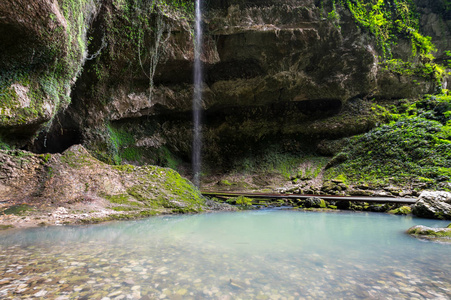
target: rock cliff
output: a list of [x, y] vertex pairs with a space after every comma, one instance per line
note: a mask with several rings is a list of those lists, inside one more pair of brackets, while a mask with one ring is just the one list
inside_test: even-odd
[[[187, 170], [191, 156], [192, 124], [191, 117], [193, 46], [192, 1], [63, 0], [19, 1], [7, 0], [0, 4], [1, 73], [0, 138], [4, 143], [38, 152], [59, 152], [76, 143], [82, 143], [97, 157], [109, 163], [129, 162], [135, 164], [152, 163]], [[297, 0], [272, 1], [252, 0], [245, 1], [205, 1], [203, 26], [205, 31], [202, 59], [205, 67], [203, 131], [205, 169], [230, 170], [237, 163], [271, 149], [283, 153], [322, 153], [331, 156], [338, 151], [329, 142], [368, 131], [384, 120], [375, 111], [375, 106], [435, 92], [439, 83], [446, 87], [446, 78], [438, 78], [433, 71], [426, 74], [394, 70], [372, 31], [358, 23], [350, 10], [331, 1]], [[420, 32], [432, 37], [438, 62], [446, 62], [450, 38], [450, 13], [444, 9], [445, 1], [416, 0]], [[389, 57], [421, 64], [412, 54], [412, 41], [399, 35]]]

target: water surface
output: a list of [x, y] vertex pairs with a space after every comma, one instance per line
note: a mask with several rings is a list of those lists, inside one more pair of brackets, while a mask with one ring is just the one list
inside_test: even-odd
[[155, 299], [359, 299], [416, 298], [451, 299], [451, 246], [420, 241], [403, 233], [409, 227], [419, 224], [436, 227], [445, 227], [447, 222], [371, 213], [327, 213], [273, 210], [262, 210], [233, 213], [221, 213], [150, 218], [145, 220], [86, 226], [41, 228], [0, 233], [0, 299], [27, 298], [33, 295], [45, 299]]

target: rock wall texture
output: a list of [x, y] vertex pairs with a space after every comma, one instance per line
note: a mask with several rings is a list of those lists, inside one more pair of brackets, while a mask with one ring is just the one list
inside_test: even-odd
[[[0, 3], [0, 39], [5, 42], [0, 44], [3, 101], [0, 105], [0, 135], [2, 140], [38, 152], [60, 152], [72, 144], [81, 142], [98, 157], [108, 162], [152, 163], [169, 166], [181, 166], [190, 160], [192, 129], [191, 115], [193, 48], [192, 13], [188, 7], [166, 5], [162, 2], [101, 0], [17, 1], [7, 0]], [[261, 1], [225, 1], [206, 1], [203, 26], [205, 31], [203, 59], [205, 74], [203, 107], [204, 161], [206, 166], [227, 169], [238, 159], [271, 147], [287, 151], [315, 151], [328, 140], [334, 140], [368, 131], [380, 121], [372, 111], [373, 104], [404, 98], [412, 98], [437, 90], [436, 79], [390, 72], [381, 64], [381, 53], [374, 39], [367, 30], [360, 28], [347, 10], [337, 7], [338, 19], [328, 18], [327, 14], [332, 8], [332, 2], [307, 0]], [[450, 16], [439, 9], [441, 1], [417, 0], [421, 28], [437, 46], [437, 59], [445, 61], [445, 49], [450, 49]], [[393, 51], [394, 57], [403, 58], [409, 56], [410, 42], [401, 40]]]
[[[53, 154], [39, 155], [19, 150], [0, 150], [0, 195], [1, 203], [0, 224], [11, 222], [16, 223], [16, 217], [7, 215], [21, 215], [20, 210], [26, 209], [29, 213], [23, 214], [24, 223], [37, 224], [43, 222], [47, 224], [79, 223], [80, 219], [86, 222], [94, 222], [113, 219], [123, 219], [147, 216], [157, 214], [198, 212], [207, 209], [227, 209], [226, 205], [210, 204], [187, 179], [183, 178], [175, 171], [171, 169], [152, 166], [135, 167], [130, 165], [112, 166], [99, 161], [90, 155], [88, 151], [80, 145], [74, 145], [61, 154]], [[54, 218], [56, 206], [63, 212], [58, 218]]]
[[82, 69], [83, 63], [86, 56], [87, 34], [87, 29], [97, 13], [99, 2], [92, 0], [68, 0], [52, 1], [48, 0], [22, 1], [5, 0], [0, 3], [0, 114], [0, 140], [21, 147], [35, 137], [38, 132], [50, 126], [50, 122], [57, 113], [66, 108], [71, 101], [70, 93], [78, 75]]

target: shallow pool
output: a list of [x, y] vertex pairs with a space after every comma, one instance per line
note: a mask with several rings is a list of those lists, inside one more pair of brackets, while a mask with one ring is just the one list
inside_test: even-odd
[[445, 227], [449, 222], [437, 221], [373, 213], [327, 213], [277, 210], [254, 211], [161, 217], [155, 217], [144, 220], [75, 227], [58, 227], [0, 232], [0, 298], [6, 299], [35, 297], [45, 299], [282, 299], [358, 299], [416, 298], [451, 299], [451, 246], [421, 241], [404, 234], [405, 229], [418, 224], [439, 227]]

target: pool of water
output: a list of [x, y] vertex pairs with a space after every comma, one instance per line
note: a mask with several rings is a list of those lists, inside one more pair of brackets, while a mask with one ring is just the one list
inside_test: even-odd
[[45, 299], [358, 299], [418, 298], [451, 299], [451, 246], [418, 240], [403, 233], [411, 226], [419, 224], [436, 227], [445, 227], [447, 222], [371, 213], [330, 213], [272, 210], [160, 217], [154, 217], [144, 220], [85, 226], [41, 228], [0, 232], [0, 298], [9, 299], [34, 297]]

